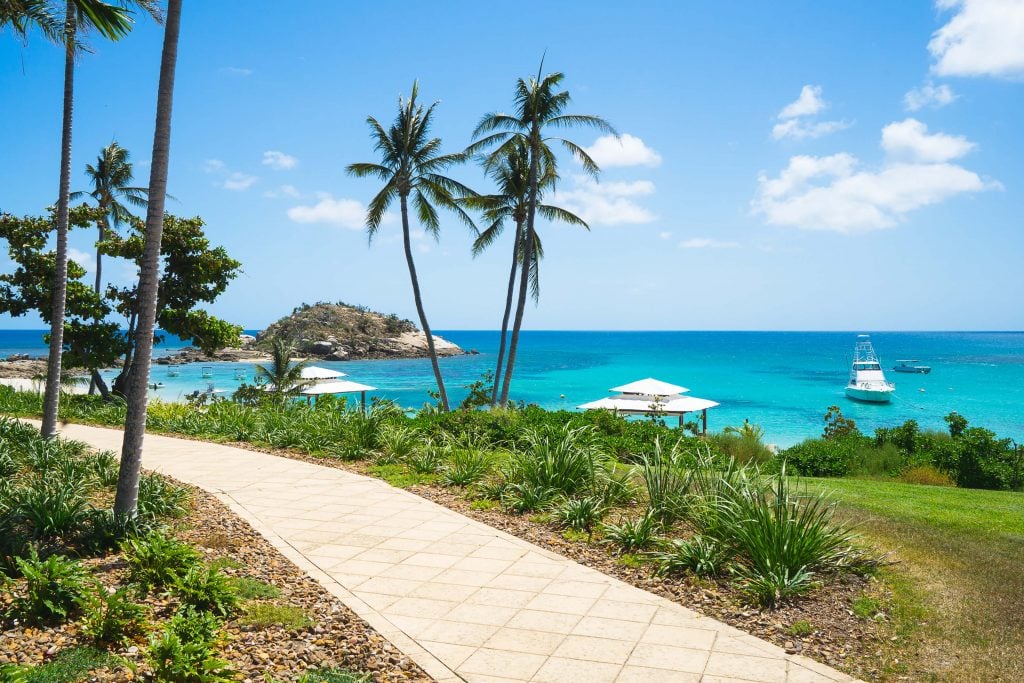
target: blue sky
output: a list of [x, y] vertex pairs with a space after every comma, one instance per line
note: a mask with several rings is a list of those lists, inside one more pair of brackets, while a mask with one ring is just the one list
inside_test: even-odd
[[[363, 206], [376, 190], [375, 182], [346, 177], [346, 164], [374, 159], [364, 117], [392, 118], [397, 97], [418, 77], [423, 99], [440, 101], [435, 130], [452, 152], [463, 148], [482, 113], [509, 108], [515, 78], [532, 74], [546, 49], [545, 70], [563, 71], [575, 111], [603, 115], [625, 136], [618, 142], [584, 129], [571, 134], [605, 166], [599, 185], [581, 179], [578, 165], [565, 158], [556, 201], [590, 220], [591, 231], [546, 224], [541, 304], [527, 313], [526, 328], [547, 329], [1023, 329], [1024, 178], [1024, 4], [1013, 0], [921, 0], [902, 2], [515, 3], [448, 2], [441, 6], [405, 2], [321, 3], [314, 13], [284, 12], [279, 3], [185, 3], [175, 100], [169, 211], [205, 218], [211, 238], [243, 262], [245, 271], [212, 310], [247, 327], [262, 327], [304, 301], [343, 300], [415, 317], [396, 221], [369, 247], [361, 226]], [[36, 38], [23, 47], [5, 33], [0, 36], [0, 211], [37, 214], [55, 198], [58, 176], [62, 63], [60, 50]], [[98, 43], [77, 70], [73, 186], [85, 187], [82, 169], [113, 138], [133, 152], [139, 184], [147, 184], [161, 32], [141, 18], [135, 32], [118, 44]], [[499, 324], [508, 264], [507, 240], [485, 256], [470, 258], [470, 231], [451, 218], [437, 243], [416, 232], [416, 252], [430, 322], [437, 329], [495, 329]], [[466, 166], [452, 173], [482, 193], [490, 189], [478, 169]], [[91, 234], [71, 236], [79, 259], [91, 250]], [[37, 319], [0, 320], [0, 327], [39, 327]], [[132, 275], [125, 267], [108, 271], [118, 281]]]

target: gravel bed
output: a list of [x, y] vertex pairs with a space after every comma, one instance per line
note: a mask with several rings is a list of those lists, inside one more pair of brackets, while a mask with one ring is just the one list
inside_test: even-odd
[[[174, 535], [198, 548], [206, 560], [225, 563], [221, 570], [227, 575], [255, 579], [280, 589], [279, 597], [244, 602], [244, 607], [265, 603], [301, 608], [309, 624], [290, 629], [280, 625], [258, 626], [245, 623], [245, 607], [224, 624], [228, 638], [219, 655], [228, 661], [246, 683], [262, 683], [269, 674], [276, 680], [295, 681], [303, 672], [317, 668], [336, 668], [369, 673], [373, 681], [427, 681], [434, 680], [335, 597], [278, 552], [250, 526], [211, 495], [189, 486], [193, 496], [192, 512], [174, 524]], [[53, 627], [23, 628], [6, 622], [0, 637], [0, 663], [43, 664], [65, 648], [86, 643], [76, 622]], [[87, 680], [109, 682], [147, 678], [144, 660], [145, 641], [114, 652], [137, 664], [137, 675], [125, 666], [97, 671]], [[118, 554], [84, 560], [96, 576], [108, 588], [124, 584], [125, 566]], [[149, 606], [154, 621], [170, 617], [176, 607], [173, 599], [151, 595], [139, 601]], [[6, 606], [0, 598], [0, 611]]]

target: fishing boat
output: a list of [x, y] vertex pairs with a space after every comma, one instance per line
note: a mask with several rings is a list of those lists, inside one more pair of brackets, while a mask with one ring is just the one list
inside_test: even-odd
[[168, 366], [167, 376], [172, 377], [176, 377], [180, 376], [180, 365], [172, 364]]
[[895, 362], [898, 364], [893, 367], [893, 371], [904, 373], [927, 374], [931, 372], [931, 367], [926, 365], [917, 365], [920, 361], [916, 359], [900, 359]]
[[201, 376], [204, 378], [212, 378], [213, 374], [212, 367], [208, 366], [204, 366], [202, 369]]
[[875, 403], [888, 403], [895, 389], [895, 384], [887, 381], [881, 367], [880, 361], [871, 343], [868, 335], [858, 335], [858, 339], [855, 345], [853, 360], [850, 373], [850, 378], [845, 390], [847, 397], [859, 401]]

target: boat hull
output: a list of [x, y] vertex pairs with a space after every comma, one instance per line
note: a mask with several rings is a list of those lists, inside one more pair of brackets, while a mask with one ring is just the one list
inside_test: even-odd
[[847, 386], [846, 390], [846, 394], [848, 398], [859, 401], [873, 403], [890, 403], [893, 389], [866, 389]]
[[895, 372], [917, 374], [926, 374], [930, 373], [931, 369], [930, 367], [916, 367], [912, 366], [904, 367], [900, 366], [896, 366], [892, 368]]

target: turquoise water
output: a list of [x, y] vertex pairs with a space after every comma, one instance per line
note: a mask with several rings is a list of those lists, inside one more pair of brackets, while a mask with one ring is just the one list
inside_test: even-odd
[[[823, 413], [836, 403], [865, 430], [915, 419], [924, 427], [943, 428], [942, 417], [954, 410], [999, 434], [1024, 441], [1024, 332], [948, 333], [874, 333], [871, 337], [886, 369], [898, 358], [918, 358], [933, 368], [930, 375], [887, 374], [898, 387], [892, 404], [874, 405], [851, 402], [843, 392], [856, 333], [839, 332], [523, 332], [512, 397], [550, 409], [569, 408], [605, 395], [610, 387], [649, 376], [688, 387], [692, 395], [718, 401], [723, 405], [708, 412], [710, 429], [741, 424], [745, 418], [766, 428], [769, 441], [785, 446], [820, 433]], [[321, 362], [317, 364], [346, 372], [350, 379], [378, 387], [376, 395], [395, 400], [404, 407], [417, 407], [427, 400], [433, 379], [428, 360]], [[499, 333], [486, 331], [451, 331], [438, 333], [466, 349], [476, 349], [481, 353], [440, 360], [453, 403], [465, 396], [464, 386], [493, 366]], [[169, 377], [166, 366], [154, 365], [152, 380], [165, 384], [153, 394], [173, 401], [212, 382], [215, 388], [230, 391], [239, 383], [236, 373], [252, 379], [251, 363], [212, 363], [210, 380], [202, 377], [202, 365], [181, 366], [181, 377]], [[13, 352], [45, 353], [38, 332], [0, 331], [0, 357]], [[167, 353], [177, 346], [170, 339], [160, 352]]]

